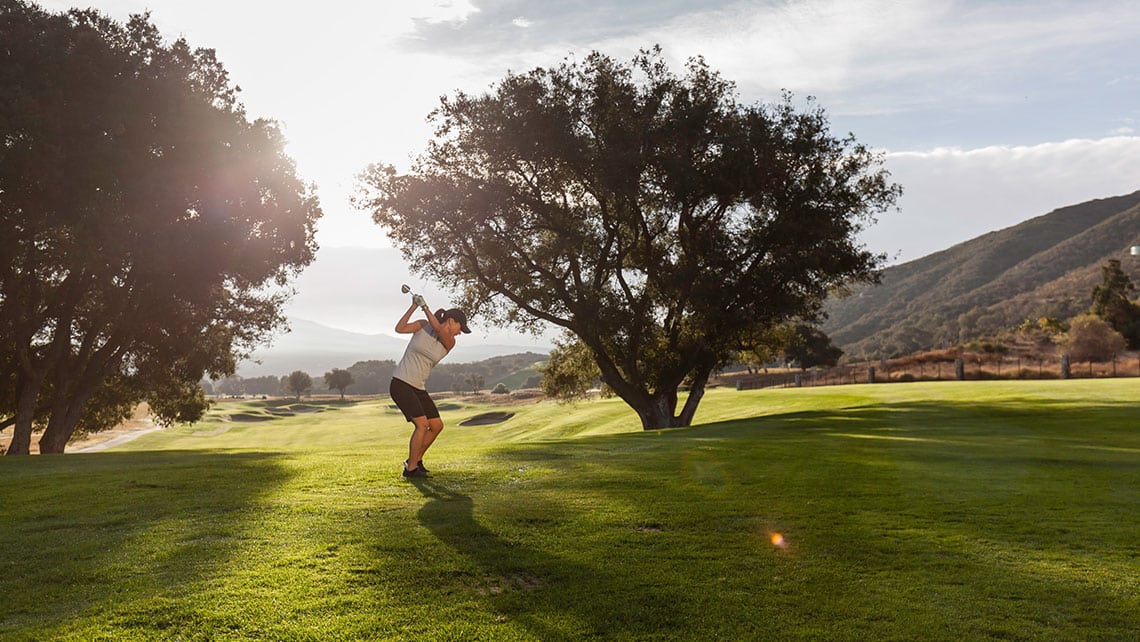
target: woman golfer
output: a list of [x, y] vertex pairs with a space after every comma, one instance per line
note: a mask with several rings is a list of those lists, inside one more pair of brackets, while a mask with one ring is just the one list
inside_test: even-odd
[[[426, 390], [426, 381], [433, 367], [448, 354], [454, 346], [458, 333], [470, 333], [465, 313], [460, 309], [438, 310], [433, 315], [422, 297], [414, 294], [412, 304], [395, 327], [396, 333], [412, 335], [404, 354], [394, 371], [390, 386], [390, 396], [414, 428], [409, 445], [409, 457], [404, 463], [403, 475], [406, 479], [427, 477], [428, 473], [422, 461], [424, 455], [443, 429], [443, 424], [436, 406]], [[409, 320], [417, 307], [424, 311], [427, 320]]]

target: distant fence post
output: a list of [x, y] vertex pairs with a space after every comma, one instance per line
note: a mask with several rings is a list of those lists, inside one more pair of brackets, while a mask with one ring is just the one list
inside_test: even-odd
[[1060, 375], [1061, 379], [1067, 379], [1071, 378], [1070, 363], [1070, 358], [1068, 354], [1063, 354], [1061, 358], [1061, 364]]
[[876, 382], [875, 379], [875, 369], [873, 366], [869, 366], [867, 370], [868, 383], [872, 384]]
[[803, 386], [803, 381], [802, 374], [796, 373], [794, 379], [794, 384], [797, 389]]
[[955, 375], [957, 380], [961, 381], [966, 379], [965, 378], [964, 359], [960, 358], [955, 360]]

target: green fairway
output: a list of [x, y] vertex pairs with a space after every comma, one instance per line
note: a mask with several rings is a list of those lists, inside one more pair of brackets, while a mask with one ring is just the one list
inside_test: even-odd
[[[443, 402], [446, 429], [425, 460], [434, 477], [414, 484], [399, 478], [410, 429], [386, 402], [225, 402], [202, 423], [157, 431], [106, 452], [49, 457], [0, 458], [0, 597], [0, 640], [225, 640], [894, 639], [1132, 640], [1140, 621], [1140, 380], [1030, 382], [947, 382], [754, 391], [712, 390], [705, 397], [693, 428], [647, 433], [621, 401], [493, 407]], [[494, 409], [517, 413], [501, 425], [460, 427], [460, 421]]]

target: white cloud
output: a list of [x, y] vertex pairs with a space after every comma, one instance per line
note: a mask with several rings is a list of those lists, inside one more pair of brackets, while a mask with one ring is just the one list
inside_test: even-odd
[[786, 88], [796, 91], [821, 92], [844, 91], [911, 80], [940, 89], [939, 95], [959, 91], [961, 84], [941, 84], [938, 79], [965, 73], [966, 84], [992, 77], [995, 73], [1040, 63], [1043, 56], [1069, 57], [1075, 48], [1091, 44], [1126, 41], [1140, 36], [1140, 13], [1131, 2], [1054, 3], [1037, 11], [1012, 3], [984, 3], [973, 9], [965, 3], [940, 0], [809, 0], [787, 3], [741, 2], [723, 9], [681, 15], [656, 28], [620, 37], [600, 45], [605, 49], [635, 50], [647, 43], [660, 42], [669, 54], [680, 60], [699, 54], [728, 77], [765, 92]]
[[[418, 3], [407, 3], [419, 8], [412, 10], [412, 18], [422, 19], [431, 24], [446, 23], [458, 24], [466, 21], [471, 15], [481, 11], [468, 0], [437, 0], [422, 6]], [[396, 6], [388, 8], [396, 9]]]
[[992, 231], [1002, 229], [1065, 206], [1140, 190], [1140, 137], [1123, 136], [1094, 140], [1073, 140], [1029, 146], [994, 146], [968, 150], [942, 148], [921, 152], [899, 152], [887, 154], [886, 166], [892, 173], [892, 179], [904, 186], [905, 193], [899, 203], [901, 211], [880, 215], [879, 223], [861, 235], [870, 250], [885, 252], [900, 262], [916, 259]]
[[527, 28], [533, 25], [532, 21], [524, 17], [519, 16], [512, 20], [512, 25], [521, 28]]

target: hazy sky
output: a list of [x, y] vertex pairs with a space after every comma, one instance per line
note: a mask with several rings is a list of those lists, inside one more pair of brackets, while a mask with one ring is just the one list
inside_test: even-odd
[[[424, 118], [444, 94], [481, 91], [511, 71], [520, 72], [597, 50], [627, 61], [638, 49], [659, 43], [677, 72], [685, 59], [699, 54], [738, 86], [743, 102], [772, 102], [787, 88], [800, 97], [811, 95], [829, 112], [834, 134], [853, 133], [860, 142], [887, 153], [887, 167], [905, 190], [900, 211], [887, 213], [862, 237], [869, 248], [904, 262], [1068, 204], [1140, 190], [1140, 4], [1133, 0], [956, 1], [952, 0], [657, 0], [642, 2], [475, 0], [342, 0], [318, 3], [288, 3], [264, 0], [101, 0], [88, 4], [119, 20], [146, 10], [167, 37], [184, 36], [192, 46], [214, 48], [236, 83], [251, 117], [269, 117], [281, 122], [302, 175], [318, 185], [324, 212], [317, 237], [323, 247], [388, 247], [384, 233], [348, 204], [355, 175], [373, 161], [404, 167], [431, 135]], [[40, 6], [59, 11], [77, 4], [46, 0]]]

